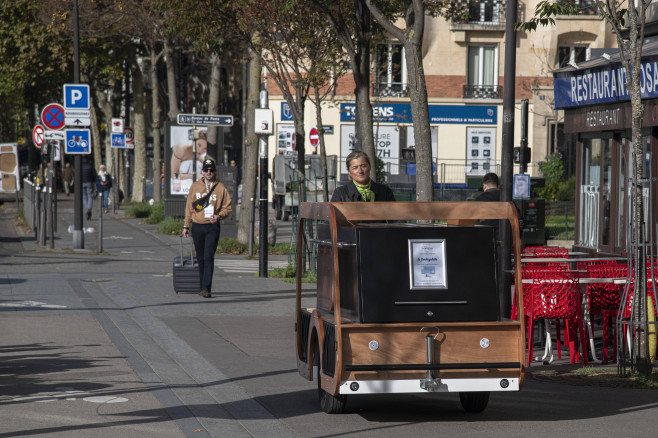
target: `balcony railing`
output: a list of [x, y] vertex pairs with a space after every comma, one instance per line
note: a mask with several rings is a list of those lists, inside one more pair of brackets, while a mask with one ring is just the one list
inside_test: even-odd
[[373, 95], [379, 97], [409, 97], [409, 91], [408, 84], [404, 83], [394, 82], [388, 82], [376, 83], [376, 81], [373, 85]]
[[504, 3], [501, 1], [496, 1], [488, 0], [490, 1], [472, 2], [468, 2], [468, 12], [469, 16], [468, 21], [469, 24], [496, 25], [504, 24]]
[[463, 85], [463, 98], [480, 99], [500, 99], [502, 94], [502, 86], [486, 85]]

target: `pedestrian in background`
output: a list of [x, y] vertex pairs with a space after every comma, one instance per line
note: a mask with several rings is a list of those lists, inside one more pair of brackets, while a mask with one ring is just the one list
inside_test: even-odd
[[73, 186], [74, 180], [74, 170], [68, 161], [62, 171], [62, 177], [66, 196], [70, 196], [71, 190]]
[[337, 188], [332, 195], [331, 202], [366, 202], [395, 201], [394, 195], [391, 189], [386, 185], [374, 182], [370, 178], [371, 163], [368, 157], [364, 152], [358, 151], [353, 151], [346, 158], [346, 165], [351, 181]]
[[101, 164], [97, 175], [96, 182], [96, 189], [98, 193], [101, 197], [101, 207], [105, 213], [109, 213], [108, 203], [109, 193], [113, 183], [111, 175], [107, 172], [104, 164]]
[[81, 165], [81, 175], [83, 202], [83, 208], [86, 213], [86, 219], [90, 221], [92, 214], [92, 205], [94, 193], [94, 187], [97, 175], [91, 160], [88, 156], [84, 156]]
[[230, 195], [226, 187], [216, 179], [216, 165], [212, 159], [206, 158], [203, 163], [202, 171], [203, 177], [191, 185], [187, 198], [183, 231], [183, 237], [188, 237], [190, 233], [190, 226], [198, 261], [201, 288], [200, 295], [205, 298], [211, 298], [211, 294], [214, 265], [214, 257], [217, 247], [220, 234], [220, 221], [228, 217], [232, 210]]

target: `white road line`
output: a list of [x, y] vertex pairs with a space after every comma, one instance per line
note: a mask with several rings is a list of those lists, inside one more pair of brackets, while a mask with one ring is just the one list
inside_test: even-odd
[[[239, 273], [255, 273], [259, 271], [259, 260], [247, 260], [225, 259], [215, 261], [215, 266], [220, 269], [226, 272]], [[268, 261], [268, 269], [283, 268], [288, 266], [288, 261]]]

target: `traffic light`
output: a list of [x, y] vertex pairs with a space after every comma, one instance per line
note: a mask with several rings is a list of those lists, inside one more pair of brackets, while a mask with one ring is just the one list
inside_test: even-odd
[[[514, 147], [513, 152], [513, 159], [515, 164], [521, 164], [521, 147]], [[522, 163], [526, 166], [531, 160], [530, 161], [531, 153], [531, 148], [525, 148], [524, 153], [524, 163]]]

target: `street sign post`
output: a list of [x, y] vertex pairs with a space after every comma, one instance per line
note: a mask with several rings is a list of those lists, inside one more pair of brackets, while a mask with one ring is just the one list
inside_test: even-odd
[[124, 127], [125, 142], [128, 144], [132, 144], [134, 141], [134, 132], [132, 128], [126, 127], [125, 129]]
[[126, 148], [126, 138], [124, 134], [122, 132], [121, 134], [117, 133], [112, 133], [111, 136], [111, 147], [114, 148]]
[[45, 144], [46, 140], [45, 135], [45, 131], [44, 127], [40, 125], [36, 125], [33, 130], [33, 141], [36, 147], [39, 148]]
[[112, 118], [111, 121], [111, 131], [112, 133], [116, 133], [123, 134], [124, 132], [124, 120], [121, 118]]
[[64, 96], [64, 109], [90, 109], [89, 85], [85, 84], [64, 84], [63, 88]]
[[73, 130], [67, 129], [66, 131], [65, 152], [68, 154], [91, 154], [91, 137], [89, 129]]
[[62, 105], [55, 103], [50, 103], [43, 108], [41, 115], [41, 121], [43, 125], [47, 128], [51, 130], [59, 130], [64, 128], [65, 124], [65, 118], [64, 109]]
[[63, 141], [66, 139], [66, 135], [64, 131], [58, 130], [47, 130], [49, 131], [45, 131], [45, 139], [48, 140], [52, 140]]
[[193, 114], [178, 114], [177, 120], [179, 125], [190, 125], [213, 126], [233, 126], [233, 116], [223, 115], [215, 115]]
[[310, 142], [313, 147], [317, 147], [319, 143], [319, 136], [318, 131], [316, 127], [312, 127], [310, 131], [309, 136]]

